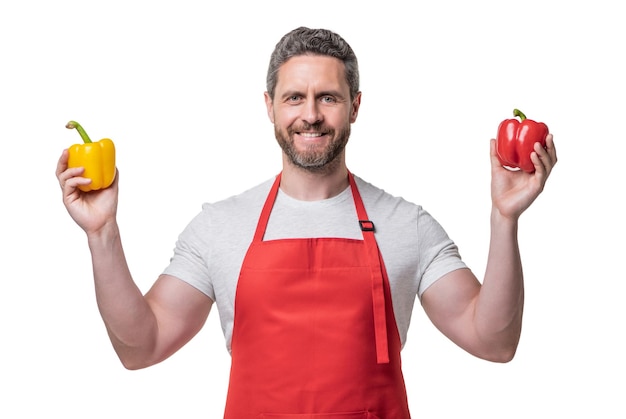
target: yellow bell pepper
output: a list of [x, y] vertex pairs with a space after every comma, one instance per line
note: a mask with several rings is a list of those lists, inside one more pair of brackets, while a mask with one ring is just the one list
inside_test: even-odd
[[74, 121], [67, 122], [66, 128], [71, 129], [76, 129], [83, 140], [84, 144], [74, 144], [68, 149], [69, 153], [68, 167], [84, 167], [83, 177], [91, 179], [91, 183], [86, 185], [80, 185], [79, 189], [85, 192], [107, 188], [112, 184], [116, 174], [115, 155], [115, 146], [111, 139], [106, 138], [93, 143], [81, 125]]

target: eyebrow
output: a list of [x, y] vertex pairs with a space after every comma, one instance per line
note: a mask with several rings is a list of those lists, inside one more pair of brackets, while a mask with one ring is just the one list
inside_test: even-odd
[[[332, 96], [345, 101], [345, 96], [341, 92], [337, 90], [324, 90], [317, 94], [316, 98], [327, 96]], [[293, 89], [295, 90], [289, 90], [285, 92], [281, 95], [281, 99], [287, 98], [294, 95], [299, 96], [306, 96], [305, 94], [301, 93], [301, 91]]]

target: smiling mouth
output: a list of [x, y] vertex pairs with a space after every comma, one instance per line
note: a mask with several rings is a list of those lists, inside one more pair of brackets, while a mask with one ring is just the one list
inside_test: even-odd
[[305, 138], [317, 138], [321, 137], [326, 134], [319, 132], [298, 132], [298, 136], [299, 135]]

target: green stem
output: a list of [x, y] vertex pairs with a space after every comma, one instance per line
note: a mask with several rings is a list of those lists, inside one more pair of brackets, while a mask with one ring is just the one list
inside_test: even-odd
[[514, 109], [513, 112], [514, 116], [519, 117], [520, 117], [521, 121], [525, 121], [523, 120], [527, 119], [524, 113], [523, 113], [518, 109]]
[[66, 124], [66, 128], [71, 129], [76, 129], [80, 135], [84, 143], [92, 143], [91, 139], [89, 137], [85, 131], [80, 124], [74, 121], [70, 121]]

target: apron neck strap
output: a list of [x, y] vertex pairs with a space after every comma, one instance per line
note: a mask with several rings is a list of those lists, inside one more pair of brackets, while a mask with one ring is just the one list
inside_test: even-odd
[[261, 213], [254, 236], [253, 241], [258, 242], [262, 241], [268, 222], [270, 214], [277, 196], [280, 184], [282, 172], [277, 175], [266, 200]]

